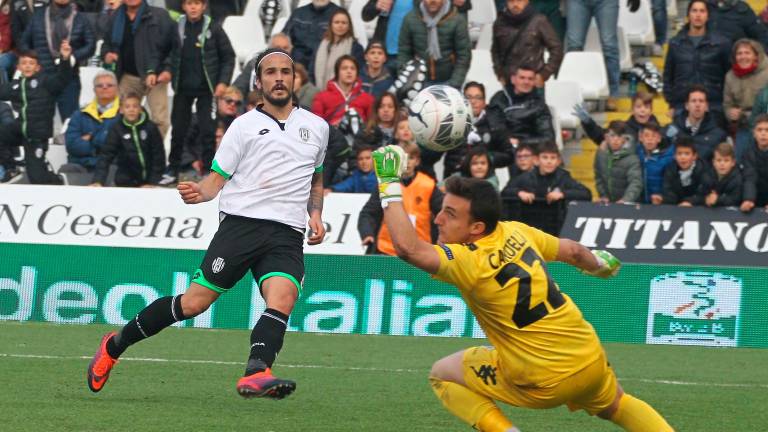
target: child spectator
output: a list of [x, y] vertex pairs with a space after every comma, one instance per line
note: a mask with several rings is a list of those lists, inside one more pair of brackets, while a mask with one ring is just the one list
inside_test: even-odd
[[122, 119], [113, 125], [109, 132], [106, 143], [102, 150], [95, 169], [93, 186], [103, 186], [106, 182], [110, 165], [115, 162], [117, 166], [117, 171], [115, 177], [115, 185], [121, 187], [153, 187], [159, 182], [165, 169], [165, 155], [163, 141], [158, 127], [148, 119], [141, 105], [141, 96], [135, 93], [129, 93], [121, 98], [121, 109]]
[[174, 63], [173, 87], [175, 92], [173, 99], [171, 118], [172, 126], [171, 150], [168, 159], [168, 171], [164, 174], [161, 184], [169, 185], [177, 182], [182, 160], [185, 142], [192, 119], [192, 105], [196, 107], [196, 118], [203, 149], [212, 149], [214, 145], [215, 124], [213, 112], [214, 98], [223, 97], [233, 74], [235, 61], [235, 54], [227, 36], [219, 24], [213, 23], [211, 18], [204, 14], [208, 0], [182, 0], [182, 8], [185, 13], [178, 18], [178, 29], [181, 39], [181, 48], [178, 55], [173, 55]]
[[605, 134], [606, 148], [600, 148], [597, 153], [594, 164], [596, 185], [601, 202], [634, 203], [641, 199], [643, 185], [641, 164], [637, 156], [631, 148], [631, 143], [626, 133], [626, 128], [624, 122], [618, 121], [611, 121], [608, 130]]
[[357, 148], [356, 159], [356, 168], [352, 170], [351, 175], [342, 181], [325, 189], [325, 194], [332, 192], [355, 193], [370, 193], [377, 189], [377, 180], [373, 169], [372, 148], [363, 146]]
[[[447, 177], [456, 176], [460, 176], [470, 178], [476, 178], [485, 180], [492, 184], [497, 191], [499, 191], [499, 181], [495, 174], [494, 166], [488, 149], [482, 145], [470, 147], [464, 156], [459, 167], [459, 170]], [[444, 180], [439, 185], [441, 191], [445, 192]]]
[[[658, 124], [658, 121], [652, 113], [653, 95], [647, 92], [639, 91], [632, 98], [632, 113], [625, 123], [627, 133], [636, 143], [642, 126], [652, 121]], [[582, 105], [576, 105], [574, 108], [574, 114], [580, 119], [582, 127], [587, 135], [595, 144], [599, 145], [604, 142], [606, 130], [601, 127], [592, 119], [590, 115]]]
[[531, 169], [517, 177], [509, 183], [502, 193], [502, 198], [513, 199], [519, 199], [522, 203], [531, 204], [537, 199], [545, 200], [549, 205], [561, 200], [572, 201], [591, 201], [592, 197], [589, 189], [571, 177], [570, 173], [561, 167], [562, 161], [559, 150], [553, 142], [542, 145], [538, 155], [538, 165], [535, 169]]
[[737, 206], [742, 202], [743, 181], [740, 168], [737, 166], [734, 147], [730, 143], [724, 142], [715, 147], [713, 159], [713, 170], [709, 170], [703, 177], [699, 196], [695, 204], [700, 205], [702, 204], [708, 207]]
[[533, 147], [531, 145], [524, 143], [520, 143], [514, 153], [515, 162], [513, 171], [515, 175], [510, 180], [510, 181], [518, 176], [528, 172], [535, 168], [538, 163], [538, 159]]
[[643, 202], [657, 205], [663, 203], [663, 197], [662, 193], [664, 173], [666, 168], [674, 159], [674, 146], [662, 137], [661, 128], [655, 121], [649, 121], [640, 128], [639, 139], [640, 143], [637, 147], [637, 153], [641, 164], [643, 176]]
[[71, 47], [67, 44], [61, 44], [61, 57], [55, 74], [41, 72], [41, 66], [38, 61], [36, 52], [30, 51], [20, 53], [17, 67], [20, 77], [7, 83], [0, 85], [0, 100], [8, 100], [19, 115], [14, 123], [0, 128], [0, 182], [7, 182], [18, 175], [13, 157], [13, 147], [24, 146], [26, 172], [31, 184], [63, 184], [62, 177], [50, 172], [45, 156], [49, 140], [53, 134], [53, 121], [57, 96], [69, 85], [74, 76], [71, 64]]
[[747, 212], [751, 211], [755, 206], [760, 207], [764, 207], [768, 212], [768, 114], [761, 114], [756, 117], [753, 135], [755, 139], [755, 143], [751, 146], [745, 154], [743, 159], [744, 199], [740, 207], [742, 211]]
[[666, 169], [664, 174], [663, 195], [663, 204], [669, 204], [678, 205], [682, 207], [691, 207], [697, 199], [696, 196], [701, 186], [703, 176], [707, 170], [707, 165], [698, 158], [695, 144], [692, 139], [686, 136], [681, 136], [677, 141], [675, 145], [675, 163], [670, 164]]
[[365, 51], [365, 66], [361, 68], [360, 75], [363, 85], [363, 91], [371, 94], [378, 99], [392, 86], [393, 79], [388, 69], [385, 65], [387, 61], [387, 55], [383, 43], [378, 41], [371, 41]]

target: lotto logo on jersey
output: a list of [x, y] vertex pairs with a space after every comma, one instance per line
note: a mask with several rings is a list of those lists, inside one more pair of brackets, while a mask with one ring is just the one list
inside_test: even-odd
[[647, 323], [646, 343], [655, 344], [693, 345], [710, 346], [738, 346], [738, 328], [742, 286], [742, 279], [721, 273], [701, 272], [677, 272], [660, 275], [652, 279], [650, 286], [649, 305]]

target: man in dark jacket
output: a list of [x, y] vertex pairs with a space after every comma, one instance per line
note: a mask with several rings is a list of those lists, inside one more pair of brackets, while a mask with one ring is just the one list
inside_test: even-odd
[[486, 109], [493, 140], [508, 142], [511, 146], [516, 148], [518, 144], [525, 143], [536, 149], [541, 143], [555, 141], [555, 136], [550, 111], [544, 100], [535, 90], [535, 67], [527, 65], [521, 65], [511, 74], [511, 83], [495, 94]]
[[143, 0], [124, 0], [123, 5], [112, 15], [109, 25], [108, 37], [105, 38], [101, 49], [105, 67], [112, 70], [119, 77], [121, 94], [136, 93], [147, 97], [151, 113], [151, 119], [159, 128], [164, 137], [170, 126], [168, 108], [168, 99], [167, 88], [172, 79], [172, 59], [173, 51], [178, 48], [179, 42], [177, 27], [166, 10], [150, 6]]
[[331, 17], [340, 7], [328, 0], [313, 0], [312, 3], [298, 8], [294, 10], [282, 31], [284, 33], [289, 36], [293, 46], [293, 50], [291, 54], [295, 62], [304, 64], [306, 67], [311, 62], [327, 28]]
[[664, 66], [663, 81], [664, 95], [669, 105], [676, 110], [681, 109], [685, 103], [688, 89], [692, 84], [701, 84], [706, 88], [709, 102], [714, 109], [722, 106], [725, 76], [730, 68], [731, 45], [729, 40], [707, 29], [708, 15], [708, 6], [705, 0], [693, 0], [688, 7], [688, 22], [678, 34], [670, 40], [667, 55]]
[[744, 201], [741, 205], [740, 209], [745, 212], [751, 211], [754, 207], [763, 208], [768, 212], [768, 114], [761, 114], [755, 120], [754, 133], [755, 142], [751, 148], [744, 154], [742, 163], [743, 167], [744, 192], [743, 197]]
[[449, 0], [423, 0], [417, 9], [412, 10], [404, 19], [399, 35], [398, 54], [398, 64], [402, 66], [414, 58], [424, 59], [427, 63], [427, 74], [425, 86], [436, 84], [447, 84], [457, 89], [461, 89], [471, 62], [471, 46], [466, 18], [458, 12]]
[[[167, 171], [159, 184], [170, 185], [177, 181], [185, 140], [190, 124], [192, 113], [192, 104], [196, 106], [197, 119], [203, 148], [213, 148], [215, 128], [213, 108], [213, 100], [223, 96], [231, 80], [235, 62], [235, 54], [229, 40], [219, 24], [212, 23], [212, 19], [204, 14], [207, 0], [183, 0], [182, 5], [185, 14], [180, 17], [178, 23], [178, 30], [182, 49], [175, 52], [173, 69], [175, 71], [173, 83], [174, 95], [171, 119], [173, 130]], [[208, 171], [210, 167], [203, 167], [204, 171]]]
[[[528, 64], [536, 67], [536, 87], [543, 88], [546, 80], [557, 72], [563, 57], [563, 44], [545, 16], [537, 12], [528, 0], [510, 0], [498, 16], [493, 26], [493, 40], [491, 50], [494, 70], [500, 79], [506, 81], [510, 70], [516, 69], [519, 64]], [[544, 54], [545, 50], [549, 52], [549, 59], [544, 62]]]
[[0, 100], [7, 100], [11, 101], [15, 111], [19, 113], [19, 117], [12, 125], [0, 127], [0, 164], [6, 173], [0, 181], [7, 181], [16, 168], [12, 153], [12, 148], [24, 145], [26, 171], [31, 184], [62, 184], [61, 178], [49, 171], [45, 153], [48, 147], [48, 142], [53, 133], [53, 121], [56, 98], [69, 83], [73, 76], [70, 57], [72, 52], [68, 44], [62, 44], [57, 72], [53, 75], [41, 72], [41, 67], [37, 60], [37, 54], [33, 51], [19, 53], [18, 69], [21, 77], [0, 86]]
[[726, 140], [727, 132], [721, 128], [718, 113], [710, 112], [707, 97], [707, 89], [699, 85], [693, 85], [688, 92], [684, 110], [678, 112], [675, 116], [672, 123], [666, 129], [665, 137], [675, 142], [683, 136], [693, 139], [699, 158], [707, 163], [711, 162], [712, 157], [715, 146]]
[[14, 0], [11, 10], [12, 16], [12, 20], [11, 24], [12, 28], [12, 33], [14, 41], [21, 41], [28, 25], [37, 11], [43, 9], [49, 4], [49, 0]]
[[733, 45], [738, 39], [747, 38], [757, 41], [764, 47], [768, 47], [768, 28], [761, 22], [752, 9], [749, 4], [741, 0], [708, 0], [711, 15], [707, 25], [709, 30], [720, 34], [728, 39]]
[[[86, 61], [93, 55], [95, 48], [95, 36], [92, 28], [86, 16], [78, 11], [77, 7], [72, 0], [53, 0], [49, 6], [37, 11], [24, 32], [22, 40], [17, 41], [21, 50], [33, 50], [37, 52], [39, 62], [46, 73], [55, 73], [56, 68], [54, 61], [61, 57], [60, 48], [63, 43], [68, 43], [71, 47], [75, 62], [75, 77], [79, 76], [77, 65]], [[57, 99], [57, 104], [62, 121], [68, 118], [78, 109], [81, 86], [78, 78], [72, 80]]]

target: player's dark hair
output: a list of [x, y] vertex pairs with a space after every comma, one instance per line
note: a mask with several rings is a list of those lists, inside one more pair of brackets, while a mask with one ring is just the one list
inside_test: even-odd
[[469, 178], [457, 176], [451, 176], [445, 181], [446, 192], [468, 200], [470, 201], [470, 212], [471, 218], [475, 221], [479, 221], [485, 224], [485, 234], [491, 234], [496, 228], [500, 218], [501, 210], [500, 198], [498, 193], [493, 186], [488, 181], [474, 178]]
[[291, 59], [292, 69], [295, 75], [295, 66], [292, 58], [288, 52], [284, 50], [277, 48], [268, 48], [262, 52], [257, 56], [256, 63], [256, 79], [261, 81], [261, 63], [265, 57], [271, 54], [277, 53], [281, 53], [287, 56]]
[[359, 72], [360, 68], [357, 59], [351, 55], [343, 55], [338, 58], [334, 65], [334, 80], [338, 80], [339, 73], [341, 66], [344, 61], [351, 61], [355, 66], [357, 74], [359, 78]]

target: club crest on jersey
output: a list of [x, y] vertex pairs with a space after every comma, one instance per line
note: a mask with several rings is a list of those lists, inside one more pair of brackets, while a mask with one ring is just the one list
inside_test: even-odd
[[216, 274], [220, 272], [224, 267], [225, 266], [225, 262], [223, 258], [219, 257], [218, 257], [213, 261], [212, 266], [212, 270], [214, 274]]
[[299, 129], [300, 134], [300, 138], [305, 142], [308, 142], [310, 137], [310, 133], [308, 129], [303, 127]]

